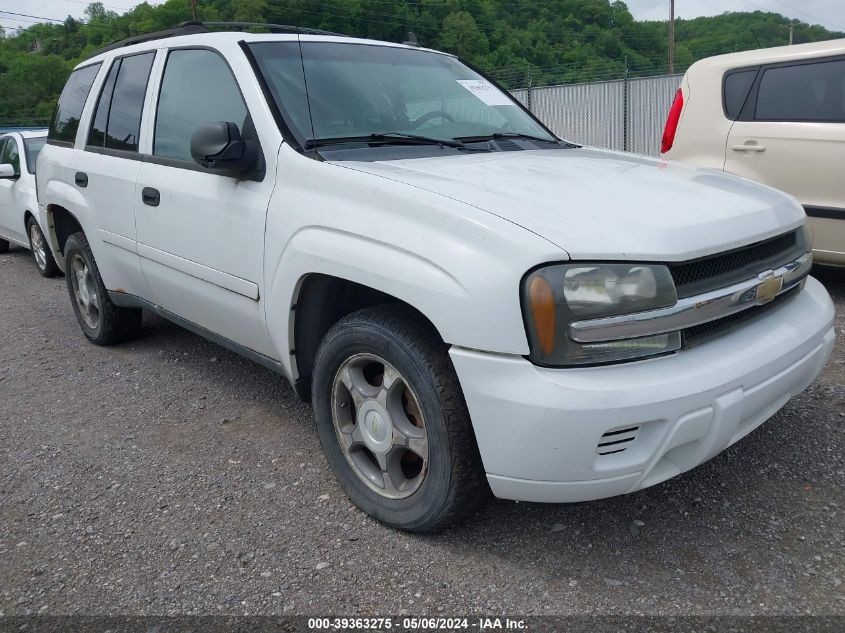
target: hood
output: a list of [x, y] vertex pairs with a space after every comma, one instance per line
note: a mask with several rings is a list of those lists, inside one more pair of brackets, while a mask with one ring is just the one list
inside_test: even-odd
[[750, 244], [798, 227], [804, 220], [804, 211], [793, 199], [773, 189], [715, 171], [618, 152], [582, 148], [485, 153], [373, 162], [343, 161], [336, 164], [393, 180], [466, 203], [509, 221], [543, 237], [568, 253], [572, 259], [683, 261]]

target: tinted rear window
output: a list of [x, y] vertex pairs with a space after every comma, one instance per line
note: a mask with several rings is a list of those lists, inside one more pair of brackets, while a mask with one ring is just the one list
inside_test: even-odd
[[92, 84], [100, 67], [99, 62], [72, 72], [62, 92], [49, 129], [48, 139], [66, 144], [73, 145], [83, 109]]
[[724, 103], [725, 113], [728, 118], [735, 120], [739, 117], [741, 111], [759, 69], [755, 68], [749, 70], [737, 71], [728, 73], [725, 77], [724, 84]]
[[149, 75], [154, 56], [153, 52], [126, 57], [116, 60], [110, 70], [101, 93], [88, 139], [87, 145], [137, 152], [138, 146], [143, 105]]
[[845, 60], [822, 62], [771, 68], [764, 71], [758, 93], [755, 119], [759, 120], [776, 121], [808, 121], [845, 122]]
[[148, 78], [154, 56], [153, 52], [124, 58], [115, 84], [108, 121], [106, 140], [106, 147], [130, 151], [138, 151], [141, 117]]

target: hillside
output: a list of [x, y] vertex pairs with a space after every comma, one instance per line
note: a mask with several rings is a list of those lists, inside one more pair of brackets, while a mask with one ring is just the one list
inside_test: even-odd
[[[199, 0], [201, 19], [208, 21], [248, 21], [292, 24], [393, 41], [406, 40], [408, 31], [413, 31], [422, 45], [453, 52], [488, 72], [509, 87], [598, 80], [623, 76], [626, 65], [632, 75], [661, 74], [667, 71], [667, 23], [634, 21], [624, 2], [600, 0]], [[43, 124], [52, 112], [56, 98], [71, 68], [87, 55], [110, 42], [131, 35], [165, 29], [191, 18], [189, 0], [170, 0], [158, 6], [142, 4], [122, 15], [106, 10], [100, 2], [86, 8], [86, 19], [38, 24], [39, 16], [27, 15], [23, 7], [17, 17], [33, 22], [32, 27], [7, 32], [0, 44], [0, 124]], [[681, 70], [699, 58], [721, 53], [787, 44], [790, 19], [777, 14], [758, 11], [676, 21], [676, 70]], [[794, 34], [795, 43], [845, 37], [845, 33], [831, 32], [822, 27], [796, 24]], [[0, 20], [11, 17], [0, 11]]]

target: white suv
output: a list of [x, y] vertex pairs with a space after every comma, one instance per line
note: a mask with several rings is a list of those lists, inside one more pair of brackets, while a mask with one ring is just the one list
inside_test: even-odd
[[732, 173], [775, 187], [795, 196], [805, 209], [812, 227], [814, 256], [817, 262], [845, 267], [845, 179], [841, 176], [845, 155], [845, 38], [815, 43], [748, 51], [709, 58], [696, 63], [686, 73], [671, 109], [663, 139], [663, 153], [665, 157]]
[[833, 305], [822, 285], [808, 276], [811, 263], [801, 206], [772, 189], [694, 168], [573, 145], [558, 139], [508, 95], [451, 55], [413, 47], [275, 27], [272, 34], [213, 32], [191, 23], [171, 32], [120, 43], [79, 65], [63, 92], [38, 169], [39, 199], [50, 220], [50, 239], [67, 272], [69, 293], [83, 333], [95, 344], [113, 344], [139, 333], [142, 309], [151, 310], [278, 372], [313, 404], [317, 430], [329, 464], [350, 498], [366, 512], [404, 530], [431, 530], [473, 510], [488, 494], [526, 501], [569, 502], [601, 498], [649, 487], [704, 462], [749, 433], [813, 381], [834, 347]]

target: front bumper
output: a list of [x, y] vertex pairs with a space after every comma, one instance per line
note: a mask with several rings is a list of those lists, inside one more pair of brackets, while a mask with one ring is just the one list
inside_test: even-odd
[[792, 299], [708, 343], [664, 357], [611, 366], [557, 370], [538, 367], [520, 357], [496, 355], [453, 347], [450, 353], [465, 396], [490, 486], [497, 497], [538, 502], [576, 502], [623, 494], [654, 485], [705, 462], [755, 429], [814, 380], [833, 351], [833, 305], [827, 291], [814, 278], [808, 278], [805, 288]]

